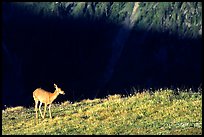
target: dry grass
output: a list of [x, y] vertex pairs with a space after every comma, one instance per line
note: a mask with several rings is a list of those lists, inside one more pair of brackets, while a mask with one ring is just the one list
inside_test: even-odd
[[53, 104], [52, 112], [54, 119], [49, 119], [47, 112], [45, 120], [39, 118], [39, 124], [35, 125], [34, 119], [35, 115], [34, 108], [32, 107], [28, 109], [22, 107], [8, 108], [2, 113], [2, 135], [16, 134], [31, 135], [44, 134], [42, 135], [48, 134], [52, 135], [56, 134], [60, 135], [63, 134], [70, 135], [72, 134], [77, 135], [86, 134], [90, 135], [94, 134], [117, 135], [126, 134], [124, 135], [135, 134], [151, 134], [155, 135], [160, 134], [202, 134], [202, 93], [185, 92], [181, 92], [177, 95], [174, 94], [174, 91], [166, 89], [168, 90], [159, 90], [151, 94], [147, 91], [142, 93], [137, 93], [123, 98], [121, 95], [110, 95], [106, 98], [102, 99], [93, 99], [95, 100], [86, 99], [79, 102], [71, 103], [68, 101], [63, 102], [60, 104]]

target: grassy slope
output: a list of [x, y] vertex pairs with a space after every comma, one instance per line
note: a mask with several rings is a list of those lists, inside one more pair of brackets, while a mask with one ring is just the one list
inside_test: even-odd
[[103, 99], [85, 100], [79, 101], [81, 102], [70, 103], [66, 101], [60, 104], [53, 104], [52, 109], [52, 113], [53, 119], [49, 119], [49, 114], [47, 113], [45, 120], [39, 119], [39, 124], [35, 125], [34, 118], [35, 114], [33, 107], [29, 108], [18, 107], [12, 108], [8, 108], [2, 112], [2, 135], [9, 134], [202, 134], [202, 95], [198, 93], [193, 93], [181, 92], [177, 95], [174, 94], [172, 90], [163, 90], [161, 91], [156, 91], [150, 95], [150, 92], [145, 92], [127, 96], [115, 95], [111, 95]]

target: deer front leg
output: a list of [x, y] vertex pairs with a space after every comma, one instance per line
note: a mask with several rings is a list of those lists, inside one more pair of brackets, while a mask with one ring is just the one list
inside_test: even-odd
[[45, 117], [45, 115], [47, 104], [45, 102], [44, 111], [43, 117]]
[[52, 118], [51, 113], [51, 103], [49, 106], [49, 110], [50, 118]]

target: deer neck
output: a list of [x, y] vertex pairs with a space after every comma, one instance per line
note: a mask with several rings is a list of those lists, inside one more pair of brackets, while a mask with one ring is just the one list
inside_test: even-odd
[[51, 94], [53, 95], [50, 97], [51, 104], [55, 99], [56, 99], [59, 94], [55, 89], [55, 92]]

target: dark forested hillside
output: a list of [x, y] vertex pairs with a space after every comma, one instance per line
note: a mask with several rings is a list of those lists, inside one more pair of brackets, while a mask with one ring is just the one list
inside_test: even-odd
[[85, 98], [103, 97], [109, 94], [118, 93], [127, 94], [134, 87], [140, 89], [144, 88], [183, 87], [191, 87], [196, 89], [203, 84], [201, 76], [202, 72], [202, 2], [2, 2], [2, 37], [3, 75], [2, 79], [3, 99], [3, 105], [16, 105], [23, 104], [32, 105], [33, 101], [32, 96], [32, 92], [39, 87], [54, 92], [54, 83], [58, 84], [67, 94], [59, 99], [78, 100]]
[[[4, 3], [4, 5], [8, 5], [4, 9], [5, 14], [12, 16], [14, 16], [10, 14], [15, 11], [15, 14], [19, 16], [31, 16], [29, 15], [38, 16], [44, 18], [50, 18], [52, 17], [64, 19], [73, 19], [82, 18], [86, 20], [94, 21], [99, 20], [102, 18], [109, 22], [115, 23], [119, 23], [123, 21], [127, 17], [131, 15], [134, 6], [134, 2], [26, 2], [20, 3]], [[188, 37], [195, 38], [201, 36], [202, 32], [202, 2], [139, 2], [139, 9], [137, 13], [138, 19], [136, 22], [135, 27], [140, 26], [138, 27], [145, 28], [150, 26], [155, 31], [169, 31], [170, 35], [171, 34], [179, 33], [178, 34], [183, 37]]]

